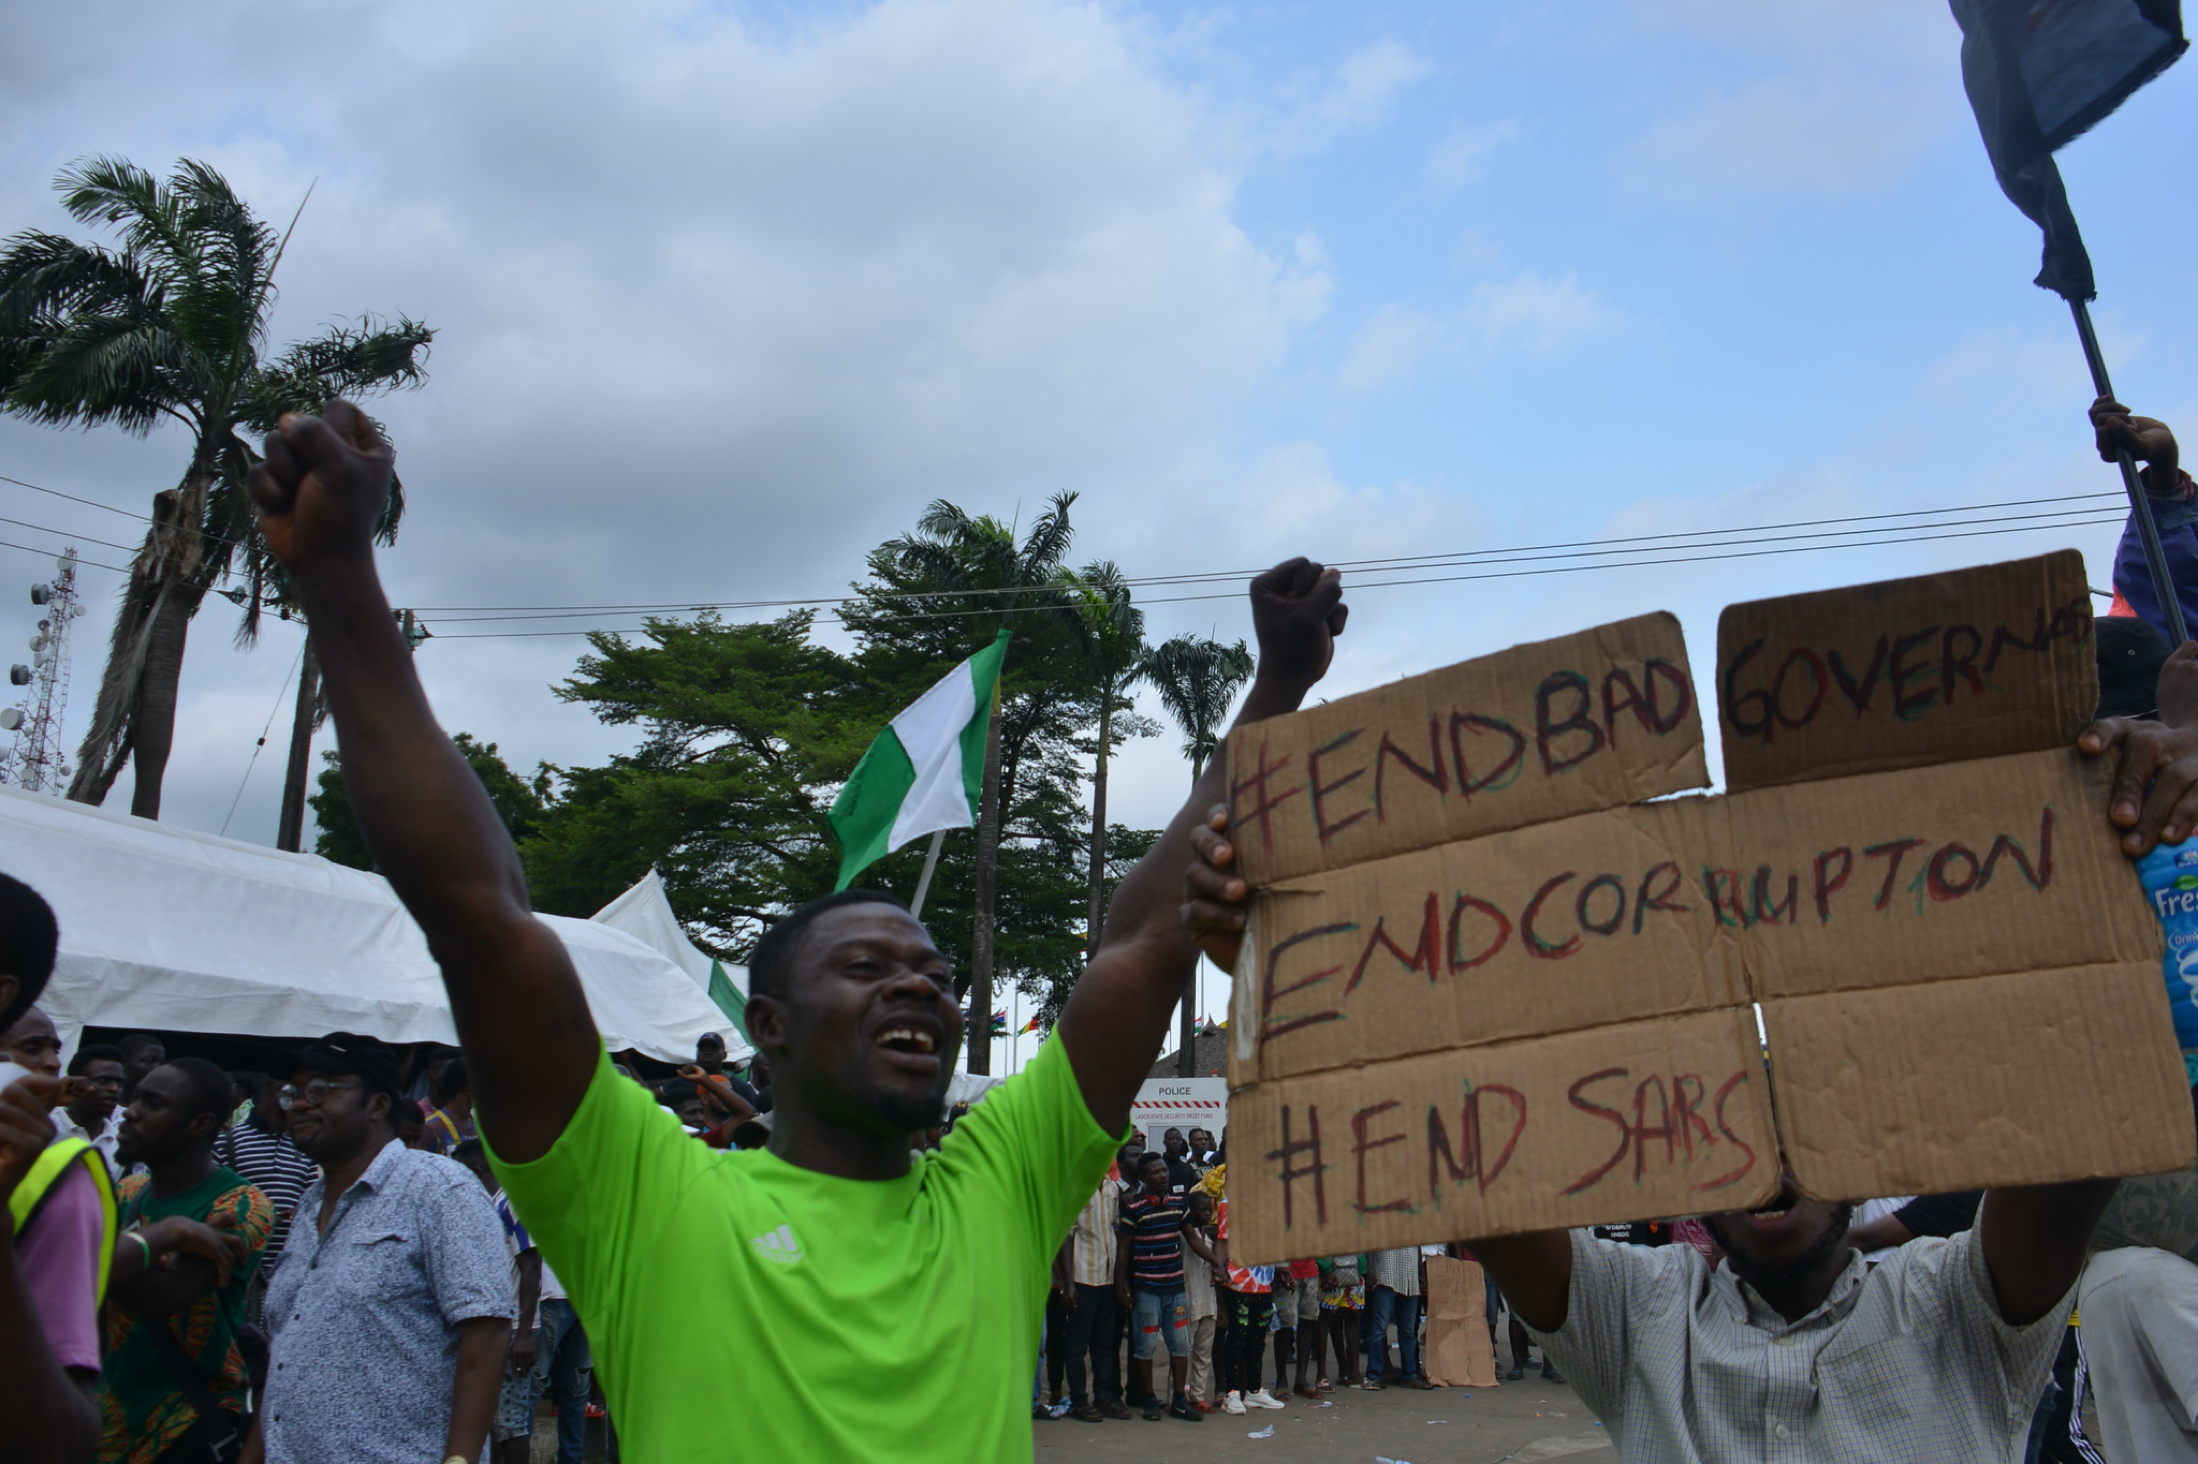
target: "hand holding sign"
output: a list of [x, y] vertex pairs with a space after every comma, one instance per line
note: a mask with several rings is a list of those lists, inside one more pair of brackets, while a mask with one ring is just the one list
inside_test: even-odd
[[2174, 652], [2162, 668], [2157, 687], [2159, 719], [2109, 718], [2085, 728], [2077, 744], [2085, 755], [2098, 756], [2117, 746], [2121, 749], [2120, 765], [2111, 799], [2108, 819], [2126, 832], [2121, 842], [2124, 852], [2134, 858], [2148, 853], [2157, 842], [2179, 843], [2198, 828], [2198, 643], [2188, 643]]
[[1192, 861], [1186, 876], [1183, 922], [1203, 953], [1225, 972], [1235, 970], [1249, 906], [1250, 888], [1234, 869], [1235, 852], [1228, 838], [1228, 808], [1217, 804], [1211, 812], [1206, 825], [1191, 831]]

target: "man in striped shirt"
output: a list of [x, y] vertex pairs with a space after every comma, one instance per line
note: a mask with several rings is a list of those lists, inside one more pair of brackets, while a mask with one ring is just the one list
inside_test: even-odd
[[319, 1173], [317, 1166], [287, 1136], [287, 1116], [279, 1102], [280, 1086], [272, 1076], [262, 1073], [253, 1080], [253, 1103], [244, 1119], [225, 1128], [216, 1146], [216, 1160], [241, 1175], [264, 1194], [274, 1210], [274, 1222], [247, 1294], [247, 1321], [261, 1326], [264, 1288], [283, 1251], [298, 1204]]
[[[1086, 1423], [1131, 1417], [1121, 1401], [1119, 1376], [1120, 1318], [1115, 1291], [1118, 1247], [1117, 1226], [1121, 1193], [1116, 1172], [1109, 1172], [1079, 1216], [1070, 1235], [1070, 1269], [1075, 1295], [1068, 1336], [1067, 1380], [1072, 1403], [1071, 1416]], [[1086, 1357], [1090, 1364], [1089, 1392], [1086, 1388]]]
[[1187, 1379], [1190, 1348], [1184, 1258], [1186, 1244], [1211, 1265], [1213, 1254], [1191, 1228], [1186, 1197], [1174, 1188], [1167, 1156], [1153, 1151], [1142, 1156], [1138, 1189], [1121, 1203], [1121, 1243], [1117, 1264], [1117, 1300], [1133, 1316], [1135, 1369], [1147, 1421], [1160, 1419], [1164, 1410], [1152, 1386], [1152, 1362], [1163, 1335], [1169, 1352], [1171, 1391], [1167, 1415], [1197, 1423], [1204, 1419], [1189, 1397]]

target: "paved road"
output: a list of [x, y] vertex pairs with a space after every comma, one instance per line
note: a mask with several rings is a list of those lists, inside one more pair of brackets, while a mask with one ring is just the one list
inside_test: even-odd
[[[1387, 1390], [1377, 1393], [1340, 1389], [1331, 1396], [1332, 1408], [1294, 1398], [1287, 1409], [1234, 1417], [1217, 1413], [1194, 1425], [1171, 1419], [1146, 1424], [1141, 1418], [1093, 1425], [1066, 1419], [1033, 1424], [1039, 1464], [1102, 1464], [1183, 1460], [1257, 1460], [1269, 1464], [1369, 1464], [1378, 1457], [1410, 1464], [1517, 1464], [1576, 1455], [1610, 1457], [1608, 1437], [1570, 1388], [1529, 1377], [1525, 1382], [1484, 1389]], [[1248, 1433], [1271, 1426], [1272, 1437], [1252, 1439]]]

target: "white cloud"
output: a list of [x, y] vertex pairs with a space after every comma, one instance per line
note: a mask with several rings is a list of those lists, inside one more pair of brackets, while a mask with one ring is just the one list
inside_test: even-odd
[[[1158, 76], [1132, 24], [1108, 8], [1035, 0], [891, 0], [773, 37], [710, 9], [500, 1], [460, 9], [402, 0], [341, 12], [232, 0], [184, 14], [151, 9], [117, 30], [19, 8], [0, 26], [0, 208], [9, 225], [68, 228], [45, 185], [56, 166], [90, 151], [118, 151], [161, 169], [180, 154], [209, 157], [271, 217], [320, 181], [283, 269], [278, 341], [367, 309], [415, 314], [441, 330], [424, 391], [382, 401], [410, 489], [411, 517], [385, 568], [399, 602], [425, 606], [658, 601], [829, 593], [934, 496], [1008, 514], [1061, 488], [1084, 491], [1087, 543], [1110, 553], [1109, 524], [1140, 524], [1232, 437], [1241, 401], [1283, 364], [1293, 332], [1325, 311], [1333, 271], [1315, 236], [1278, 258], [1234, 222], [1236, 167], [1207, 104]], [[577, 640], [459, 641], [456, 631], [549, 628], [537, 623], [461, 625], [444, 614], [421, 664], [446, 722], [497, 737], [515, 757], [591, 758], [627, 740], [551, 703], [543, 687], [569, 670]], [[170, 776], [173, 817], [216, 826], [277, 681], [276, 651], [229, 656], [223, 626], [202, 621], [186, 673], [185, 737]], [[86, 453], [83, 439], [0, 420], [0, 464], [36, 462], [45, 480], [135, 509], [174, 474], [182, 443]], [[1418, 66], [1401, 47], [1374, 46], [1347, 61], [1314, 110], [1329, 128], [1368, 126]], [[95, 675], [106, 607], [96, 604], [78, 653], [80, 683]], [[248, 53], [255, 65], [233, 91], [205, 84]]]
[[1477, 283], [1462, 306], [1438, 316], [1397, 301], [1380, 306], [1355, 332], [1336, 375], [1337, 386], [1348, 394], [1362, 395], [1411, 378], [1425, 359], [1438, 354], [1478, 365], [1514, 352], [1545, 359], [1613, 324], [1616, 314], [1570, 273], [1552, 280], [1528, 269], [1505, 280]]
[[1440, 188], [1458, 188], [1477, 181], [1482, 175], [1486, 159], [1502, 144], [1517, 137], [1522, 129], [1515, 120], [1507, 119], [1494, 123], [1459, 127], [1430, 149], [1425, 171], [1430, 182]]
[[1382, 40], [1351, 52], [1334, 70], [1308, 82], [1295, 105], [1251, 107], [1240, 121], [1253, 150], [1287, 157], [1317, 151], [1346, 136], [1371, 130], [1387, 121], [1399, 96], [1428, 74], [1431, 67], [1407, 47], [1395, 40]]
[[1426, 75], [1430, 67], [1399, 42], [1387, 40], [1363, 48], [1348, 56], [1338, 70], [1337, 78], [1316, 109], [1323, 120], [1338, 130], [1367, 126], [1384, 119], [1396, 95]]
[[1442, 335], [1443, 326], [1429, 315], [1394, 301], [1379, 307], [1355, 332], [1337, 373], [1337, 385], [1347, 393], [1364, 394], [1411, 376], [1424, 355]]
[[1551, 356], [1612, 323], [1614, 314], [1593, 291], [1582, 289], [1573, 274], [1550, 280], [1529, 269], [1503, 282], [1485, 282], [1475, 287], [1462, 320], [1468, 345], [1485, 358], [1514, 347], [1536, 356]]

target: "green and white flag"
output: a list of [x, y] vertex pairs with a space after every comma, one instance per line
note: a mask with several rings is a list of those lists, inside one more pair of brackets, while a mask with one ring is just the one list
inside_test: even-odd
[[989, 720], [997, 699], [997, 685], [1010, 634], [1003, 629], [991, 645], [965, 661], [890, 722], [857, 764], [828, 815], [844, 851], [836, 889], [845, 889], [867, 865], [915, 839], [940, 830], [974, 826], [979, 805]]
[[745, 1025], [745, 1013], [746, 997], [731, 980], [720, 961], [713, 959], [707, 989], [708, 996], [733, 1025], [741, 1039], [750, 1046], [754, 1046]]

